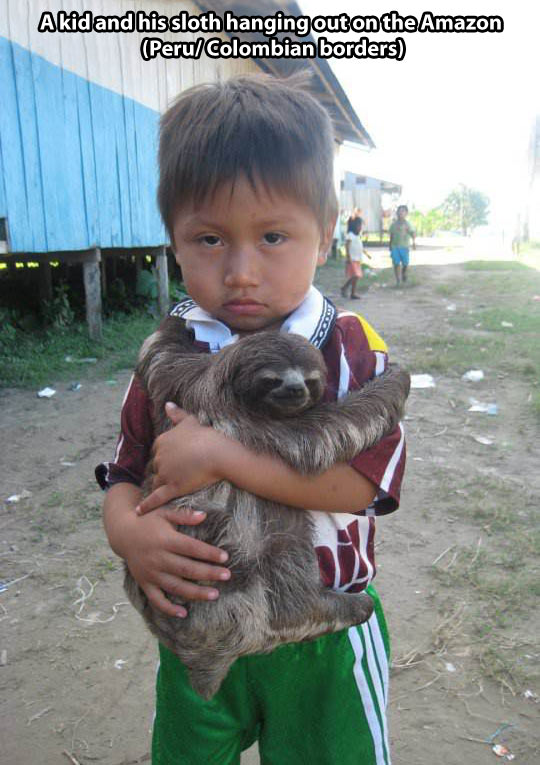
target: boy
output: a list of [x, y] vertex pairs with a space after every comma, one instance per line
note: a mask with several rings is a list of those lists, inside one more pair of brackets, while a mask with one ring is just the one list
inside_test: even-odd
[[[329, 374], [327, 400], [335, 399], [385, 369], [385, 344], [364, 320], [350, 313], [339, 317], [333, 305], [311, 286], [316, 266], [324, 261], [334, 227], [337, 207], [333, 185], [333, 134], [328, 114], [305, 90], [304, 79], [280, 81], [262, 75], [197, 87], [182, 94], [161, 120], [159, 205], [190, 296], [170, 311], [192, 331], [195, 351], [216, 352], [239, 336], [265, 329], [301, 333], [323, 351]], [[100, 465], [95, 473], [106, 492], [103, 520], [112, 549], [121, 556], [153, 605], [170, 615], [185, 619], [188, 610], [169, 601], [166, 592], [187, 600], [219, 598], [219, 589], [205, 583], [228, 579], [226, 553], [180, 533], [176, 526], [204, 522], [204, 517], [166, 508], [166, 501], [224, 479], [252, 493], [312, 512], [321, 576], [327, 586], [354, 593], [366, 588], [374, 574], [374, 514], [396, 510], [405, 459], [401, 428], [348, 464], [339, 464], [317, 477], [302, 477], [278, 459], [253, 453], [173, 406], [167, 409], [175, 427], [155, 440], [153, 458], [155, 492], [143, 502], [140, 487], [152, 445], [150, 402], [135, 378], [128, 389], [121, 415], [122, 430], [114, 463]], [[375, 601], [375, 614], [363, 625], [307, 642], [281, 646], [268, 655], [242, 657], [232, 667], [218, 694], [206, 703], [191, 690], [180, 661], [161, 645], [153, 739], [153, 765], [239, 763], [240, 753], [258, 738], [262, 761], [276, 765], [389, 763], [386, 717], [388, 639], [383, 615], [375, 590], [369, 590]]]
[[390, 236], [390, 250], [396, 281], [396, 286], [399, 286], [401, 282], [406, 282], [407, 278], [407, 270], [409, 263], [409, 247], [412, 239], [412, 248], [416, 250], [415, 237], [415, 231], [406, 219], [408, 213], [408, 209], [407, 205], [400, 205], [397, 209], [397, 217], [391, 225], [389, 230]]

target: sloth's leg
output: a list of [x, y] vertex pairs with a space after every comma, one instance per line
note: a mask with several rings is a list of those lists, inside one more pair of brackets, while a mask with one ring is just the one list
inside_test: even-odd
[[234, 656], [229, 659], [209, 657], [207, 663], [203, 661], [198, 661], [198, 667], [188, 668], [188, 674], [191, 686], [203, 699], [209, 700], [217, 693], [233, 662], [238, 657]]
[[320, 598], [313, 605], [313, 610], [303, 614], [307, 617], [304, 621], [299, 620], [293, 623], [288, 620], [281, 625], [275, 620], [272, 626], [282, 642], [295, 642], [313, 639], [325, 634], [334, 632], [365, 622], [372, 614], [374, 605], [372, 600], [366, 593], [350, 594], [325, 589], [320, 591]]

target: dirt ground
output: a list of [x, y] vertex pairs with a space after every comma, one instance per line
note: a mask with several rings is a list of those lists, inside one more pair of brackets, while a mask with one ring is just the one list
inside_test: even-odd
[[[9, 390], [0, 392], [0, 428], [3, 466], [0, 492], [0, 578], [7, 586], [0, 594], [1, 760], [8, 765], [72, 763], [110, 765], [148, 762], [156, 655], [155, 643], [124, 598], [120, 564], [106, 544], [100, 521], [102, 496], [93, 479], [94, 465], [113, 456], [121, 399], [129, 378], [129, 371], [116, 376], [117, 383], [86, 382], [75, 392], [61, 382], [53, 399], [37, 399], [35, 390]], [[538, 763], [538, 686], [527, 696], [487, 677], [471, 652], [472, 637], [467, 632], [458, 566], [452, 564], [453, 551], [463, 546], [478, 550], [490, 542], [482, 528], [467, 521], [467, 486], [493, 479], [505, 487], [508, 512], [517, 512], [514, 502], [522, 488], [517, 478], [528, 474], [527, 495], [537, 502], [540, 486], [538, 425], [527, 416], [525, 383], [507, 376], [489, 376], [474, 389], [460, 379], [463, 370], [452, 369], [434, 375], [437, 387], [412, 391], [407, 415], [408, 467], [400, 511], [379, 520], [377, 545], [378, 569], [376, 583], [384, 603], [394, 644], [390, 728], [394, 762], [422, 765], [494, 764], [498, 759], [490, 744], [504, 742], [520, 765]], [[443, 266], [420, 265], [415, 270], [413, 287], [401, 290], [374, 285], [358, 302], [339, 299], [340, 270], [329, 267], [320, 273], [322, 287], [338, 304], [361, 312], [389, 342], [391, 357], [407, 364], [410, 338], [446, 333], [451, 303], [436, 287], [465, 274], [458, 262]], [[498, 402], [498, 417], [468, 414], [468, 395]], [[450, 299], [457, 311], [469, 309], [475, 299], [473, 286]], [[456, 578], [454, 588], [433, 573], [437, 565]], [[521, 634], [523, 645], [534, 644], [538, 623], [531, 620], [529, 636]], [[16, 503], [4, 503], [5, 498], [26, 490], [32, 494]], [[495, 445], [478, 444], [474, 436], [491, 437]], [[258, 762], [253, 751], [244, 758], [247, 764]]]

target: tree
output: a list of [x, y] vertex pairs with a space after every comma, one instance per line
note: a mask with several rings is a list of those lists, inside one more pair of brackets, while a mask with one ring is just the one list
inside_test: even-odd
[[445, 219], [445, 228], [450, 229], [459, 229], [466, 237], [474, 228], [487, 223], [487, 219], [489, 204], [489, 199], [479, 191], [469, 188], [462, 183], [460, 186], [449, 194], [441, 206]]

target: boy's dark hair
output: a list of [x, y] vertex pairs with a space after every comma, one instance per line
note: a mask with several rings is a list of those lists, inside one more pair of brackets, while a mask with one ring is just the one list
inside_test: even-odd
[[347, 233], [352, 233], [357, 236], [361, 231], [363, 225], [363, 221], [361, 217], [354, 218], [350, 217], [347, 226]]
[[403, 210], [407, 213], [408, 213], [408, 206], [404, 204], [400, 205], [399, 205], [397, 209], [396, 214], [399, 214], [400, 211]]
[[160, 135], [158, 204], [172, 243], [172, 228], [175, 213], [187, 203], [198, 204], [215, 193], [224, 182], [233, 182], [243, 174], [256, 190], [257, 184], [300, 200], [313, 210], [322, 229], [331, 222], [338, 210], [333, 177], [334, 135], [329, 114], [306, 89], [309, 77], [302, 72], [284, 80], [267, 75], [246, 75], [219, 82], [200, 85], [183, 92], [162, 117]]

